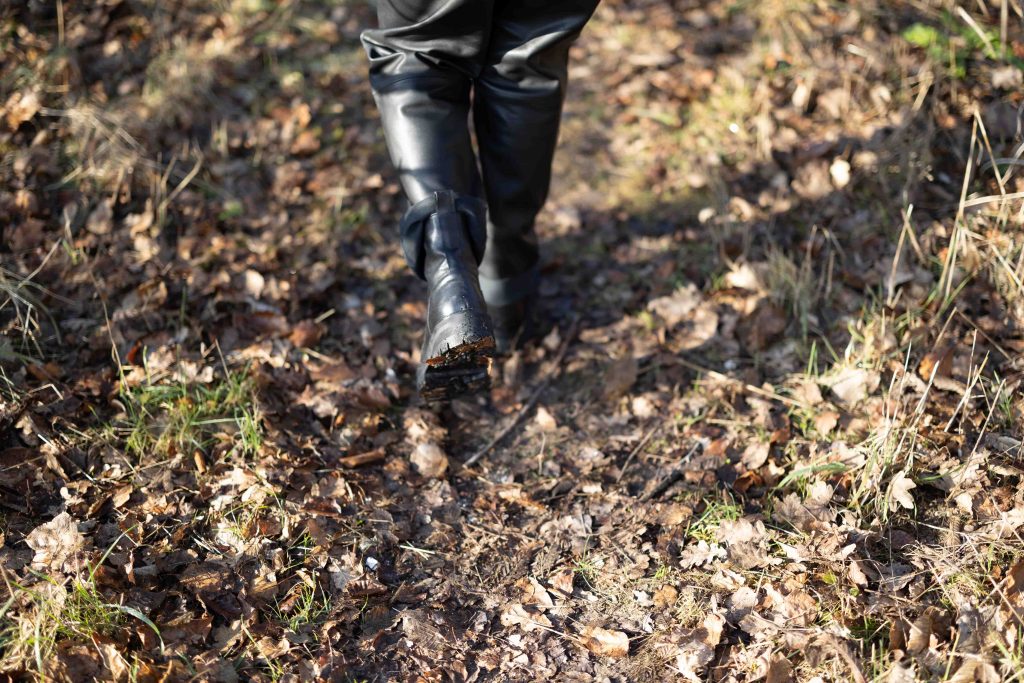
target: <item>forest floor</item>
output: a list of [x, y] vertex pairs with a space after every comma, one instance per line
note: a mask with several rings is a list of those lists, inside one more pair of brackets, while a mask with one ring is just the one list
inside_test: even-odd
[[424, 313], [424, 286], [405, 267], [395, 235], [405, 203], [387, 158], [357, 35], [374, 20], [366, 2], [275, 0], [32, 0], [0, 8], [0, 670], [13, 679], [153, 681], [536, 681], [1000, 681], [1024, 679], [1024, 327], [1023, 17], [1020, 0], [864, 0], [605, 0], [576, 46], [552, 193], [538, 225], [544, 248], [543, 339], [495, 363], [490, 393], [442, 406], [421, 405], [411, 387]]

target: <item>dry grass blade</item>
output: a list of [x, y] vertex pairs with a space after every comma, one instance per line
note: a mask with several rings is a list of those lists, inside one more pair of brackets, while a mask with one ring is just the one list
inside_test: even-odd
[[[58, 329], [57, 322], [42, 304], [35, 292], [64, 304], [71, 302], [32, 281], [39, 274], [57, 251], [60, 246], [59, 240], [51, 248], [35, 269], [26, 276], [21, 277], [0, 266], [0, 315], [7, 307], [13, 311], [14, 327], [26, 342], [32, 345], [39, 356], [44, 355], [37, 338], [40, 331], [40, 317], [46, 317], [54, 329]], [[0, 339], [0, 359], [26, 361], [29, 357], [14, 350], [9, 339], [5, 336]]]

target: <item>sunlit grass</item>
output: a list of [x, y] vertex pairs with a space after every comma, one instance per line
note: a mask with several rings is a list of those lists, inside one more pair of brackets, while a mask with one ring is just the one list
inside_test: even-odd
[[263, 434], [261, 419], [254, 383], [246, 370], [228, 372], [225, 377], [207, 385], [145, 383], [136, 387], [122, 388], [120, 399], [125, 413], [115, 428], [115, 432], [122, 437], [125, 449], [140, 459], [154, 455], [163, 456], [209, 450], [212, 445], [226, 438], [231, 449], [247, 456], [257, 453], [262, 444]]
[[156, 625], [137, 608], [120, 603], [110, 602], [101, 592], [96, 580], [96, 569], [106, 559], [106, 555], [86, 572], [64, 583], [49, 575], [32, 572], [35, 583], [6, 581], [7, 599], [0, 607], [0, 669], [7, 671], [23, 669], [30, 678], [39, 681], [50, 680], [54, 653], [60, 642], [67, 641], [93, 643], [100, 639], [123, 640], [133, 619], [140, 622], [154, 633], [162, 645], [162, 638]]
[[298, 595], [286, 603], [279, 600], [273, 609], [274, 618], [285, 627], [288, 631], [297, 632], [322, 622], [330, 612], [332, 608], [331, 598], [319, 587], [303, 583], [298, 589]]
[[687, 535], [693, 539], [712, 543], [717, 541], [717, 533], [723, 521], [737, 521], [742, 515], [742, 508], [734, 502], [720, 501], [710, 501], [701, 515], [696, 520], [691, 522], [687, 530]]

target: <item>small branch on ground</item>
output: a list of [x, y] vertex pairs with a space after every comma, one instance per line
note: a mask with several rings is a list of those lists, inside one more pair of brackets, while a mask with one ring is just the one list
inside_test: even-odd
[[700, 444], [694, 444], [680, 460], [658, 481], [645, 493], [640, 498], [641, 501], [646, 502], [659, 497], [684, 476], [687, 464], [700, 447]]
[[664, 425], [664, 422], [659, 421], [649, 429], [636, 446], [631, 451], [627, 457], [616, 479], [616, 483], [619, 483], [633, 460], [639, 452]]
[[572, 341], [576, 336], [579, 327], [578, 318], [570, 324], [569, 329], [555, 357], [549, 365], [545, 376], [533, 393], [510, 423], [504, 428], [484, 446], [462, 464], [462, 468], [468, 468], [485, 456], [517, 427], [536, 404], [540, 397], [550, 384], [560, 373], [562, 362]]
[[788, 405], [801, 408], [810, 408], [806, 403], [741, 381], [714, 370], [707, 368], [681, 357], [677, 357], [669, 359], [658, 359], [669, 364], [678, 365], [703, 374], [716, 380], [735, 385], [752, 394]]

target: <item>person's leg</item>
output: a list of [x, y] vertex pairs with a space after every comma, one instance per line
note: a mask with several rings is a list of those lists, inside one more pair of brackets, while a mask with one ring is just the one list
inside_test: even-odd
[[370, 81], [382, 120], [388, 149], [410, 202], [414, 204], [440, 189], [480, 197], [482, 193], [468, 128], [472, 82], [478, 73], [489, 36], [492, 18], [492, 0], [377, 0], [379, 27], [363, 32], [362, 41], [370, 62]]
[[485, 63], [475, 83], [473, 108], [489, 214], [486, 249], [480, 269], [480, 281], [495, 322], [499, 343], [510, 341], [500, 338], [516, 331], [505, 328], [517, 326], [525, 304], [536, 292], [539, 254], [533, 224], [547, 197], [566, 86], [569, 48], [595, 10], [599, 0], [568, 0], [554, 3], [546, 0], [504, 0], [497, 5]]
[[416, 381], [424, 397], [435, 400], [484, 386], [495, 341], [478, 281], [477, 269], [485, 247], [485, 213], [479, 176], [468, 129], [472, 80], [478, 73], [491, 28], [492, 0], [378, 0], [379, 28], [364, 32], [362, 40], [370, 61], [370, 80], [381, 117], [388, 149], [412, 206], [401, 221], [402, 246], [411, 268], [427, 282], [428, 294], [426, 332]]

